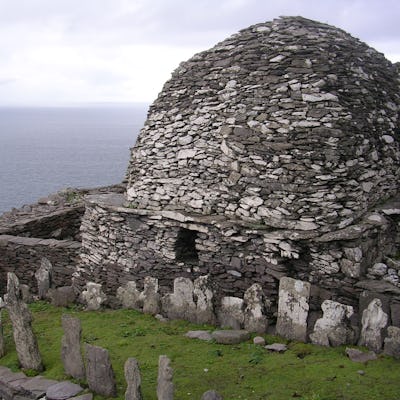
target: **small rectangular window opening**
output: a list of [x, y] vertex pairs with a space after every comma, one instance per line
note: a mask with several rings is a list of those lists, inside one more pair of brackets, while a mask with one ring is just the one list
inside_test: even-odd
[[198, 254], [195, 243], [197, 236], [197, 232], [189, 229], [181, 228], [178, 233], [176, 242], [175, 246], [176, 260], [179, 261], [189, 263], [198, 263]]

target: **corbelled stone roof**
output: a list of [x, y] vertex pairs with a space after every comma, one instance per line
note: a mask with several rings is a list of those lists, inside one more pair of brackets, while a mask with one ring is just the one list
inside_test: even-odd
[[395, 67], [378, 52], [341, 30], [331, 26], [299, 17], [285, 17], [247, 28], [180, 65], [150, 108], [147, 120], [132, 151], [128, 174], [127, 198], [134, 207], [155, 210], [179, 210], [208, 215], [222, 215], [230, 219], [239, 219], [281, 228], [328, 231], [346, 226], [379, 201], [397, 192], [400, 166], [399, 137], [399, 77]]

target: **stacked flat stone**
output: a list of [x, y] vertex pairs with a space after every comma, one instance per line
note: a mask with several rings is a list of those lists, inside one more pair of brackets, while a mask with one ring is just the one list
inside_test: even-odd
[[143, 209], [180, 209], [204, 215], [223, 215], [229, 218], [245, 220], [280, 228], [328, 231], [347, 226], [377, 202], [395, 193], [398, 188], [400, 154], [397, 128], [400, 99], [398, 75], [394, 66], [379, 53], [340, 29], [299, 17], [287, 17], [250, 27], [181, 64], [150, 109], [147, 121], [133, 149], [129, 168], [128, 199], [132, 206]]

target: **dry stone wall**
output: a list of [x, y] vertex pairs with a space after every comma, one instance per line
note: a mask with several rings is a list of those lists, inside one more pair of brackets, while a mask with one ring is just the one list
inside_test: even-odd
[[44, 239], [12, 236], [10, 235], [0, 235], [0, 289], [1, 293], [5, 293], [7, 279], [6, 278], [7, 272], [14, 272], [18, 277], [21, 283], [29, 286], [33, 293], [37, 293], [37, 281], [35, 277], [35, 272], [39, 269], [44, 258], [50, 261], [52, 268], [52, 281], [54, 286], [63, 286], [70, 285], [73, 273], [79, 260], [81, 246], [80, 242], [66, 240]]
[[[400, 209], [390, 202], [369, 213], [359, 223], [339, 231], [318, 236], [310, 232], [283, 230], [271, 230], [245, 223], [233, 223], [222, 218], [198, 216], [182, 212], [162, 211], [155, 213], [151, 211], [124, 207], [124, 197], [120, 195], [88, 196], [85, 216], [82, 225], [82, 251], [81, 260], [74, 274], [74, 285], [80, 292], [89, 280], [100, 283], [107, 294], [115, 297], [119, 287], [123, 287], [128, 281], [135, 280], [138, 290], [142, 290], [145, 277], [149, 275], [158, 279], [161, 293], [172, 292], [173, 279], [184, 276], [193, 279], [203, 275], [209, 275], [215, 286], [218, 299], [226, 296], [243, 297], [245, 291], [256, 282], [260, 285], [265, 296], [277, 307], [279, 280], [283, 275], [311, 282], [311, 310], [319, 310], [323, 300], [333, 300], [358, 308], [360, 292], [367, 290], [400, 300], [399, 268], [400, 263], [395, 259], [398, 227], [398, 214]], [[183, 240], [186, 246], [186, 254], [179, 248]], [[182, 232], [192, 240], [184, 240]]]

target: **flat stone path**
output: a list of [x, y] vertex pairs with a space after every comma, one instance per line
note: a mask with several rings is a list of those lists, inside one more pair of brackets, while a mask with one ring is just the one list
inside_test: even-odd
[[[22, 372], [13, 372], [8, 368], [0, 365], [0, 397], [4, 400], [36, 400], [45, 396], [48, 398], [60, 400], [68, 400], [73, 398], [83, 391], [84, 389], [78, 385], [72, 383], [68, 381], [64, 381], [60, 382], [42, 377], [43, 376], [28, 377]], [[90, 393], [84, 395], [84, 400], [92, 400], [93, 395]]]

